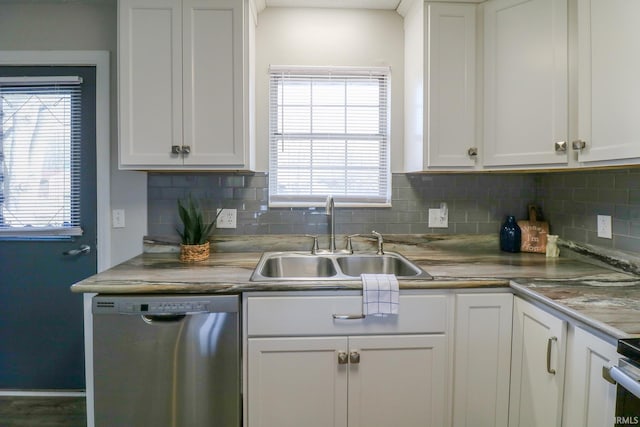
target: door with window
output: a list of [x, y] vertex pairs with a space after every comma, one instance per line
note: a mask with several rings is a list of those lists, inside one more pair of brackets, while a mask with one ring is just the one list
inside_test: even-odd
[[70, 285], [96, 272], [96, 136], [95, 67], [24, 67], [2, 66], [0, 70], [0, 377], [0, 389], [84, 389], [83, 299], [81, 294], [71, 294]]

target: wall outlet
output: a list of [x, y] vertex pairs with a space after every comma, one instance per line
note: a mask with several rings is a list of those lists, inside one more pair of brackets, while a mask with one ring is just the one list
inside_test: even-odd
[[115, 228], [125, 228], [125, 210], [123, 209], [113, 209], [112, 212], [112, 227]]
[[611, 216], [605, 215], [597, 215], [597, 236], [601, 238], [612, 239], [612, 220]]
[[429, 209], [428, 227], [433, 228], [448, 228], [448, 211], [445, 209]]
[[237, 209], [232, 209], [225, 208], [221, 209], [216, 209], [218, 214], [222, 209], [222, 212], [218, 216], [216, 222], [216, 228], [237, 228]]

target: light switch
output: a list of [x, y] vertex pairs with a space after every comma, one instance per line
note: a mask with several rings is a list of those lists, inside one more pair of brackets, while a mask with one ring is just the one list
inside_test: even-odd
[[112, 227], [115, 228], [125, 228], [125, 213], [124, 209], [113, 209], [112, 212]]

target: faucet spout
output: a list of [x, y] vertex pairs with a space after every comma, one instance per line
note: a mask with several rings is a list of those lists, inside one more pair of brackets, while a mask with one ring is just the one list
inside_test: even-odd
[[335, 236], [335, 214], [334, 216], [335, 205], [334, 200], [332, 195], [328, 195], [326, 202], [325, 211], [326, 209], [326, 215], [330, 217], [329, 222], [329, 252], [334, 253], [336, 249]]

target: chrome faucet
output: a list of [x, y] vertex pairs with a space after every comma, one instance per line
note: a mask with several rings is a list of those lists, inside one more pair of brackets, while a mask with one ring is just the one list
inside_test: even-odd
[[373, 230], [372, 233], [376, 238], [377, 240], [377, 255], [384, 255], [383, 244], [384, 243], [382, 234]]
[[326, 201], [325, 212], [326, 210], [326, 215], [330, 217], [329, 226], [329, 247], [328, 251], [331, 253], [334, 253], [336, 249], [335, 236], [335, 214], [334, 216], [335, 205], [334, 200], [332, 195], [328, 195]]

